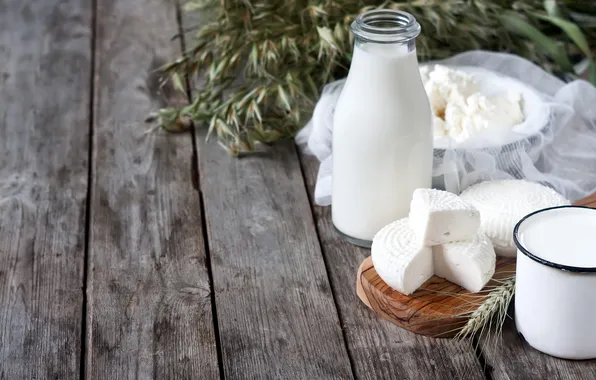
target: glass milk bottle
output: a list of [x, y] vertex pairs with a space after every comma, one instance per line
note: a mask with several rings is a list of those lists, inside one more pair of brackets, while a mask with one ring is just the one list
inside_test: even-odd
[[405, 12], [389, 10], [374, 10], [362, 14], [350, 25], [355, 38], [353, 57], [347, 79], [335, 109], [333, 129], [333, 172], [332, 213], [333, 224], [342, 236], [352, 243], [370, 248], [372, 237], [385, 225], [408, 215], [413, 189], [431, 187], [433, 151], [432, 116], [429, 102], [420, 76], [414, 41], [422, 29], [413, 16]]

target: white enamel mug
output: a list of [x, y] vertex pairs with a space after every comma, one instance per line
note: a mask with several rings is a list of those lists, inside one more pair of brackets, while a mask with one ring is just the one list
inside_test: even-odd
[[515, 303], [515, 321], [518, 330], [532, 347], [540, 351], [553, 356], [568, 359], [589, 359], [596, 358], [596, 209], [576, 206], [562, 206], [540, 210], [525, 216], [514, 228], [514, 240], [518, 249], [517, 257]]

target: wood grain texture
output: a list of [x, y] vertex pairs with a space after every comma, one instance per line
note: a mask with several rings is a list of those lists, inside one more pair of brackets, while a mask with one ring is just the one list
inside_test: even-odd
[[216, 144], [204, 141], [204, 130], [199, 133], [201, 186], [204, 199], [220, 337], [225, 377], [229, 379], [351, 379], [352, 374], [311, 213], [298, 159], [292, 142], [279, 143], [261, 156], [252, 156], [239, 159], [229, 156]]
[[149, 126], [143, 122], [148, 113], [164, 106], [183, 100], [168, 86], [161, 88], [156, 70], [164, 63], [181, 53], [178, 44], [170, 38], [178, 32], [174, 0], [107, 0], [98, 2], [95, 82], [93, 179], [91, 211], [90, 266], [88, 272], [88, 298], [86, 379], [214, 379], [219, 377], [205, 248], [202, 233], [200, 198], [191, 181], [192, 141], [190, 135], [169, 135], [159, 132], [147, 133]]
[[[341, 320], [353, 364], [355, 374], [358, 379], [440, 379], [485, 379], [482, 369], [471, 347], [461, 342], [424, 337], [407, 331], [380, 318], [369, 309], [358, 299], [355, 289], [355, 277], [360, 263], [370, 255], [370, 251], [344, 242], [333, 229], [329, 207], [319, 207], [313, 204], [313, 210], [335, 297], [341, 316]], [[313, 194], [319, 162], [312, 156], [301, 157], [309, 193]]]
[[[529, 346], [517, 332], [513, 319], [508, 319], [503, 329], [503, 338], [496, 343], [492, 341], [481, 342], [481, 348], [492, 380], [533, 380], [537, 379], [560, 380], [581, 380], [596, 379], [596, 360], [580, 361], [572, 361], [555, 358], [542, 353]], [[512, 310], [509, 315], [514, 315]]]
[[461, 287], [435, 275], [425, 282], [420, 288], [410, 295], [405, 295], [391, 288], [377, 275], [370, 256], [362, 262], [356, 277], [356, 287], [359, 298], [378, 315], [401, 327], [418, 334], [444, 338], [453, 337], [468, 320], [470, 314], [488, 297], [489, 291], [500, 284], [495, 281], [511, 277], [515, 272], [515, 258], [497, 258], [495, 273], [493, 277], [481, 292], [471, 293]]
[[0, 379], [74, 379], [79, 377], [83, 295], [83, 276], [88, 160], [89, 109], [91, 60], [91, 9], [87, 0], [49, 0], [43, 1], [1, 0], [0, 5]]
[[574, 203], [574, 205], [581, 206], [596, 208], [596, 194], [595, 194], [585, 198]]

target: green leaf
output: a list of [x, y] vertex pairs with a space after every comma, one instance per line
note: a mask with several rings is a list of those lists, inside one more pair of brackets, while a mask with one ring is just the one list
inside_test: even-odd
[[259, 94], [256, 100], [257, 103], [261, 103], [266, 95], [267, 95], [267, 88], [265, 87], [260, 87], [259, 92]]
[[258, 92], [259, 88], [260, 87], [256, 87], [249, 91], [248, 91], [236, 105], [239, 108], [243, 108], [246, 103]]
[[217, 118], [215, 122], [215, 128], [219, 136], [220, 135], [221, 137], [221, 133], [224, 133], [232, 137], [236, 135], [229, 127], [229, 125], [221, 119]]
[[337, 44], [333, 35], [333, 33], [330, 28], [326, 27], [318, 27], [317, 25], [317, 30], [319, 37], [334, 49], [337, 49]]
[[308, 74], [304, 77], [306, 77], [306, 81], [308, 86], [309, 86], [311, 93], [311, 94], [313, 97], [317, 97], [319, 94], [319, 90], [317, 85], [310, 74]]
[[175, 123], [178, 118], [179, 114], [179, 111], [173, 108], [164, 108], [159, 110], [158, 115], [158, 121], [159, 123], [162, 127], [167, 128], [173, 124]]
[[574, 65], [574, 73], [579, 75], [580, 74], [585, 72], [590, 68], [591, 62], [588, 58], [581, 59], [583, 60], [579, 62]]
[[212, 133], [215, 128], [215, 124], [217, 120], [217, 116], [213, 116], [210, 121], [207, 134], [205, 138], [205, 141], [208, 141]]
[[234, 65], [237, 63], [239, 58], [240, 58], [242, 52], [240, 49], [239, 51], [232, 55], [230, 59], [229, 64], [233, 66]]
[[253, 43], [249, 57], [250, 62], [253, 69], [253, 72], [257, 72], [258, 66], [258, 45]]
[[247, 117], [248, 119], [248, 115], [254, 115], [260, 123], [261, 121], [262, 123], [262, 116], [257, 103], [255, 100], [253, 100], [250, 105], [249, 111], [251, 112], [247, 113]]
[[324, 9], [319, 6], [314, 5], [310, 5], [307, 9], [308, 9], [310, 14], [314, 17], [318, 16], [322, 16], [327, 15], [327, 13]]
[[592, 28], [596, 27], [596, 15], [592, 15], [583, 13], [575, 12], [570, 12], [569, 14], [572, 19], [577, 23], [583, 27], [586, 28]]
[[218, 141], [218, 145], [224, 149], [230, 156], [238, 156], [238, 151], [232, 147], [230, 147], [226, 145], [221, 141]]
[[216, 75], [215, 76], [216, 70], [216, 65], [213, 63], [212, 62], [209, 66], [208, 73], [209, 80], [212, 81], [215, 79]]
[[279, 132], [275, 131], [266, 131], [264, 134], [264, 139], [266, 143], [271, 143], [276, 141], [280, 139], [281, 135]]
[[218, 64], [215, 70], [214, 76], [220, 76], [226, 67], [228, 63], [228, 58], [226, 57], [224, 57]]
[[543, 3], [544, 3], [544, 7], [548, 15], [554, 17], [561, 17], [561, 12], [556, 0], [544, 0]]
[[564, 31], [567, 35], [582, 51], [587, 57], [591, 59], [592, 55], [588, 42], [585, 36], [577, 25], [572, 22], [556, 17], [549, 16], [541, 14], [533, 13], [536, 17], [542, 20], [547, 21], [557, 26]]
[[291, 110], [291, 106], [287, 95], [285, 91], [281, 85], [279, 85], [278, 88], [278, 93], [280, 98], [282, 102], [285, 106], [285, 108], [289, 111]]
[[596, 86], [596, 65], [593, 63], [590, 65], [588, 78], [589, 82], [595, 86]]
[[345, 42], [345, 32], [343, 29], [341, 24], [339, 23], [338, 22], [335, 26], [333, 33], [335, 39], [338, 41], [343, 42], [341, 41]]
[[499, 17], [505, 28], [512, 32], [516, 33], [529, 39], [536, 44], [539, 48], [547, 53], [557, 64], [561, 69], [567, 72], [571, 72], [573, 67], [563, 48], [553, 40], [548, 37], [515, 12], [511, 11], [506, 11]]
[[172, 75], [172, 79], [174, 88], [184, 93], [186, 90], [184, 83], [179, 73], [173, 73]]

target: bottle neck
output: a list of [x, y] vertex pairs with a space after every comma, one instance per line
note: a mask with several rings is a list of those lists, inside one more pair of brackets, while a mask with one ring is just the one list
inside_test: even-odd
[[366, 40], [356, 37], [354, 45], [354, 53], [358, 52], [366, 52], [371, 54], [389, 58], [408, 55], [414, 53], [415, 55], [416, 46], [415, 39], [413, 38], [403, 42], [385, 43], [380, 43]]
[[406, 44], [413, 40], [420, 34], [421, 28], [419, 24], [413, 16], [406, 12], [394, 10], [381, 9], [365, 12], [358, 16], [355, 21], [351, 24], [351, 29], [356, 39], [365, 42], [381, 44]]
[[[394, 83], [401, 80], [405, 77], [412, 78], [419, 77], [418, 61], [416, 55], [415, 44], [379, 44], [367, 42], [361, 42], [355, 44], [352, 60], [348, 76], [348, 81], [352, 84], [358, 83], [358, 86], [368, 87], [372, 86], [383, 87], [388, 83]], [[390, 91], [397, 91], [396, 88]]]
[[387, 81], [394, 83], [405, 77], [419, 78], [418, 68], [415, 45], [415, 38], [420, 34], [420, 26], [416, 21], [413, 16], [405, 12], [390, 10], [374, 10], [362, 14], [352, 23], [351, 28], [355, 38], [354, 52], [350, 69], [348, 76], [349, 82], [356, 83], [363, 88], [368, 88], [373, 83], [377, 86], [384, 87]]

